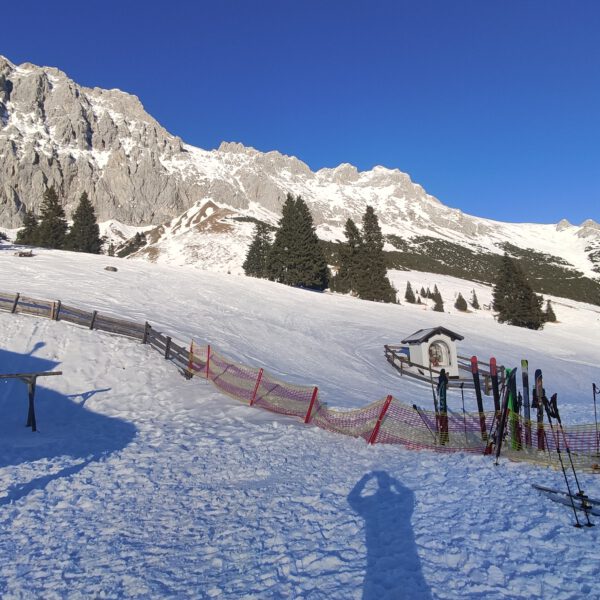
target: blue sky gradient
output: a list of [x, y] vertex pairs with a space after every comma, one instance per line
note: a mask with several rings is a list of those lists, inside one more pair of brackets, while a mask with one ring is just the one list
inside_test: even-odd
[[59, 1], [51, 3], [11, 3], [1, 10], [0, 52], [14, 62], [56, 66], [82, 85], [121, 89], [137, 95], [151, 115], [190, 144], [209, 149], [226, 140], [297, 156], [313, 169], [349, 162], [364, 170], [379, 164], [401, 170], [446, 204], [472, 214], [507, 221], [555, 222], [564, 217], [577, 224], [587, 218], [600, 219], [600, 2], [589, 0], [470, 0], [358, 1], [224, 0], [211, 2]]

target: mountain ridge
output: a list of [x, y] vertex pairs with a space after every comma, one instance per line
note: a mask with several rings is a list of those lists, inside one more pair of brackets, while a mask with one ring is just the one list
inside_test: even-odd
[[[171, 134], [146, 112], [140, 99], [123, 91], [80, 86], [59, 69], [25, 63], [19, 66], [0, 56], [0, 227], [17, 228], [26, 209], [39, 209], [45, 188], [54, 184], [69, 216], [83, 191], [88, 193], [101, 221], [118, 221], [128, 226], [155, 227], [154, 244], [145, 255], [159, 261], [168, 255], [171, 261], [180, 262], [174, 248], [179, 249], [184, 261], [196, 262], [198, 256], [215, 257], [202, 261], [202, 268], [239, 270], [252, 233], [251, 223], [242, 219], [257, 219], [276, 225], [286, 193], [302, 195], [311, 209], [319, 237], [330, 244], [343, 239], [343, 227], [348, 217], [359, 221], [367, 205], [375, 207], [384, 235], [408, 241], [427, 237], [462, 246], [474, 252], [503, 253], [506, 244], [561, 258], [582, 276], [597, 279], [600, 268], [600, 225], [589, 218], [577, 227], [564, 219], [556, 224], [508, 223], [477, 217], [443, 204], [401, 170], [380, 166], [362, 172], [349, 163], [313, 171], [301, 159], [275, 151], [263, 152], [237, 142], [223, 142], [216, 150], [202, 150]], [[210, 202], [221, 210], [221, 220], [214, 218], [200, 227], [194, 215]], [[190, 228], [170, 226], [177, 220], [194, 223]], [[191, 244], [197, 250], [185, 252]]]

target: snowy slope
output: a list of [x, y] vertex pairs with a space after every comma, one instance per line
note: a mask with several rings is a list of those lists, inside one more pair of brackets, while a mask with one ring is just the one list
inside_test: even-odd
[[[598, 529], [576, 530], [567, 510], [532, 493], [530, 482], [561, 486], [560, 472], [505, 462], [495, 468], [489, 458], [458, 455], [448, 456], [366, 444], [238, 404], [199, 380], [185, 381], [169, 363], [139, 343], [62, 323], [0, 312], [0, 362], [7, 371], [59, 368], [65, 375], [39, 383], [39, 435], [24, 429], [25, 393], [22, 383], [0, 383], [0, 466], [0, 593], [1, 597], [254, 598], [348, 599], [353, 598], [597, 598]], [[395, 342], [420, 327], [442, 324], [466, 336], [460, 350], [485, 357], [493, 352], [506, 365], [525, 357], [545, 371], [548, 391], [558, 391], [565, 421], [593, 419], [590, 389], [600, 360], [600, 348], [588, 342], [600, 316], [590, 305], [555, 306], [559, 322], [538, 333], [496, 324], [489, 312], [437, 314], [419, 307], [382, 305], [329, 294], [316, 294], [243, 277], [54, 251], [40, 251], [31, 259], [16, 258], [8, 246], [0, 246], [0, 288], [151, 322], [182, 341], [208, 342], [243, 363], [261, 366], [289, 381], [319, 385], [323, 399], [336, 406], [357, 407], [388, 393], [429, 407], [429, 389], [401, 380], [383, 358], [382, 343]], [[414, 287], [437, 284], [447, 302], [466, 282], [415, 273], [394, 273], [398, 288], [409, 277]], [[581, 483], [591, 495], [600, 496], [600, 482], [584, 474]], [[482, 304], [489, 298], [489, 289], [475, 288]], [[120, 269], [115, 274], [102, 269], [110, 263]]]

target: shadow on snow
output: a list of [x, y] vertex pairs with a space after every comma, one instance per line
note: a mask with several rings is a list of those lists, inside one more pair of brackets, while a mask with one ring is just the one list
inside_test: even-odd
[[[51, 460], [67, 456], [79, 461], [56, 472], [47, 473], [28, 482], [17, 482], [6, 490], [0, 490], [0, 506], [11, 503], [37, 489], [44, 489], [51, 481], [76, 474], [88, 465], [124, 448], [132, 441], [136, 433], [134, 425], [120, 419], [106, 416], [88, 410], [83, 406], [91, 396], [110, 391], [110, 388], [89, 390], [67, 396], [44, 386], [47, 382], [44, 377], [37, 379], [35, 404], [38, 432], [34, 433], [24, 426], [27, 420], [28, 398], [27, 385], [19, 380], [13, 379], [0, 380], [0, 468], [43, 461], [41, 469], [52, 470]], [[38, 343], [29, 354], [20, 354], [0, 349], [0, 373], [28, 373], [55, 370], [60, 363], [35, 356], [35, 352], [42, 347], [44, 343]], [[62, 377], [70, 376], [66, 372]]]
[[432, 598], [430, 590], [423, 577], [411, 523], [414, 501], [414, 493], [384, 471], [374, 471], [363, 476], [358, 482], [348, 496], [349, 505], [365, 520], [367, 557], [366, 572], [363, 587], [363, 600], [397, 600], [402, 599], [423, 600]]

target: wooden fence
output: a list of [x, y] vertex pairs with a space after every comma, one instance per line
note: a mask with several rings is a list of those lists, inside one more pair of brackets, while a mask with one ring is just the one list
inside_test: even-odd
[[141, 323], [102, 314], [97, 311], [88, 311], [64, 304], [59, 300], [53, 301], [36, 299], [18, 294], [0, 292], [0, 310], [16, 314], [28, 314], [51, 319], [57, 321], [65, 321], [94, 330], [98, 330], [132, 338], [149, 345], [175, 364], [187, 377], [190, 350], [179, 345], [168, 336], [156, 330], [147, 322]]
[[[434, 413], [404, 404], [390, 396], [359, 409], [342, 411], [329, 408], [317, 399], [318, 388], [293, 385], [275, 379], [262, 370], [235, 363], [211, 349], [210, 345], [195, 348], [192, 341], [189, 350], [173, 341], [171, 337], [156, 330], [147, 322], [139, 323], [66, 305], [59, 301], [41, 300], [25, 296], [0, 292], [0, 311], [18, 314], [28, 314], [72, 323], [87, 328], [129, 337], [148, 345], [175, 364], [186, 377], [200, 376], [209, 380], [221, 391], [241, 401], [273, 412], [295, 416], [324, 429], [356, 437], [362, 437], [371, 444], [376, 442], [399, 444], [415, 449], [428, 449], [440, 452], [468, 452], [483, 453], [487, 444], [480, 428], [482, 417], [485, 423], [484, 431], [491, 431], [496, 412], [484, 413], [443, 414], [449, 428], [444, 439], [437, 434], [441, 413]], [[502, 453], [514, 460], [557, 466], [559, 462], [558, 445], [545, 432], [543, 425], [537, 426], [536, 433], [538, 439], [523, 446], [521, 433], [532, 425], [528, 422], [522, 423], [516, 414], [507, 431], [511, 444]], [[591, 472], [600, 473], [599, 438], [594, 423], [564, 428], [576, 464]], [[423, 380], [430, 381], [431, 375], [422, 374]]]

